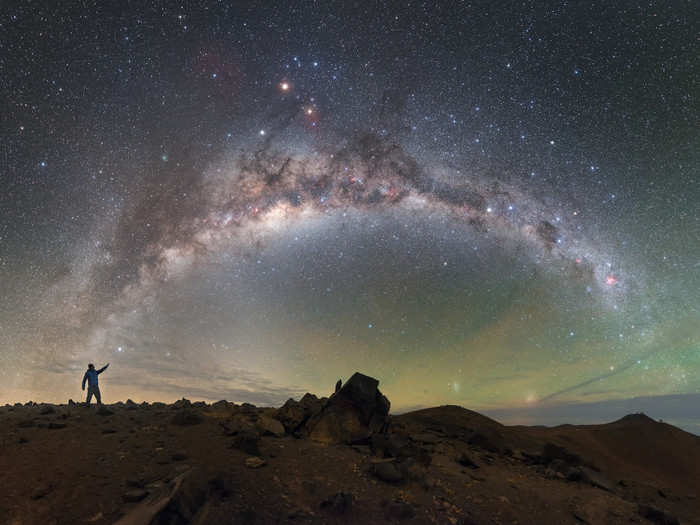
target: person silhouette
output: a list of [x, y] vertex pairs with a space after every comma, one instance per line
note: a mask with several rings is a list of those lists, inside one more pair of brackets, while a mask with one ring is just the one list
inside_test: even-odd
[[98, 384], [98, 375], [108, 368], [109, 364], [108, 362], [103, 368], [96, 370], [93, 364], [90, 363], [87, 370], [84, 375], [82, 382], [82, 389], [84, 392], [86, 380], [88, 383], [88, 389], [86, 405], [90, 404], [93, 395], [95, 395], [97, 404], [101, 406], [101, 395]]

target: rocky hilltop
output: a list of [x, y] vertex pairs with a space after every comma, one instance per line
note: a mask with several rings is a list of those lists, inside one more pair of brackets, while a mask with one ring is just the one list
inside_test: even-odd
[[101, 406], [28, 404], [0, 407], [0, 525], [97, 524], [142, 525], [150, 524], [387, 523], [428, 524], [687, 524], [700, 523], [700, 438], [636, 413], [606, 425], [543, 427], [509, 427], [458, 406], [443, 406], [390, 417], [390, 404], [372, 377], [357, 373], [326, 399], [308, 393], [299, 400], [290, 399], [278, 409], [221, 401], [211, 404], [183, 399], [173, 404], [130, 402]]

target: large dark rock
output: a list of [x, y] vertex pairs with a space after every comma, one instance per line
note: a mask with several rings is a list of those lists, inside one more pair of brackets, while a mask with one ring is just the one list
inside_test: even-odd
[[290, 398], [283, 406], [276, 410], [272, 417], [281, 422], [287, 432], [291, 434], [300, 429], [307, 420], [321, 410], [325, 401], [310, 393], [306, 393], [299, 401]]
[[372, 435], [386, 430], [390, 405], [389, 401], [378, 389], [378, 380], [356, 372], [338, 392], [331, 396], [320, 411], [309, 419], [305, 425], [311, 439], [326, 443], [357, 443], [366, 442]]

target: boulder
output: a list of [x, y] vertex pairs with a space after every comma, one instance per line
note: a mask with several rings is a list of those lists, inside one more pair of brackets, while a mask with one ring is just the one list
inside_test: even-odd
[[285, 435], [285, 428], [279, 420], [266, 416], [262, 416], [257, 420], [256, 425], [263, 435], [272, 435], [277, 437], [281, 437]]
[[378, 380], [360, 373], [355, 373], [324, 405], [321, 410], [306, 421], [306, 428], [312, 440], [327, 443], [345, 443], [350, 444], [366, 442], [373, 434], [385, 431], [388, 424], [389, 401], [378, 389]]
[[283, 406], [277, 409], [273, 417], [281, 423], [287, 432], [292, 433], [300, 427], [305, 421], [307, 417], [303, 405], [290, 397]]
[[404, 477], [402, 472], [398, 465], [392, 460], [389, 461], [383, 460], [381, 461], [375, 461], [371, 463], [370, 472], [379, 479], [388, 483], [396, 483], [402, 481]]
[[323, 407], [325, 400], [307, 392], [299, 401], [290, 398], [284, 405], [275, 411], [272, 415], [273, 418], [281, 422], [287, 432], [291, 434], [300, 429], [308, 419], [319, 412]]

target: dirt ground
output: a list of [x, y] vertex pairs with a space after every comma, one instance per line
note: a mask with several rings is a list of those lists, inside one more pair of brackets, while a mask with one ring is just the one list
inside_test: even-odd
[[[182, 403], [173, 405], [117, 403], [101, 411], [79, 405], [17, 405], [0, 408], [0, 525], [195, 523], [200, 524], [334, 523], [497, 524], [590, 524], [667, 523], [700, 524], [700, 438], [642, 416], [634, 416], [603, 426], [505, 427], [479, 414], [457, 407], [440, 407], [392, 417], [389, 433], [363, 445], [324, 445], [310, 439], [262, 429], [259, 420], [275, 416], [275, 409], [220, 403], [213, 405]], [[258, 425], [259, 432], [246, 441], [242, 425]]]

